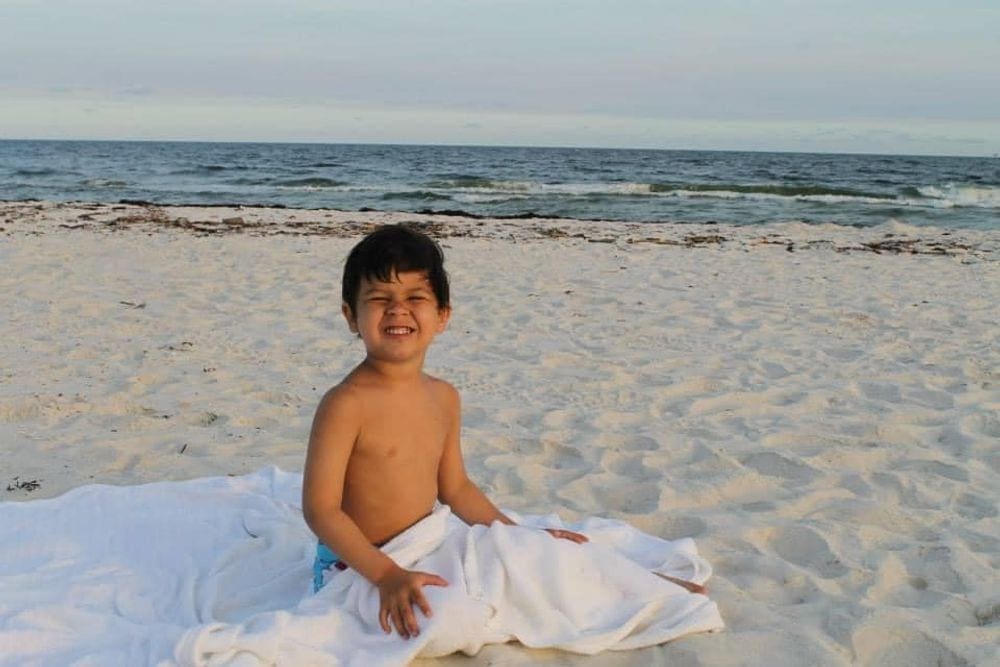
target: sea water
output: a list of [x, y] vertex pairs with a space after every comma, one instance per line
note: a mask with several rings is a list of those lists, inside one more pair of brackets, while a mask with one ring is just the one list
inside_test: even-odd
[[483, 216], [547, 216], [616, 221], [714, 222], [747, 226], [783, 220], [871, 227], [891, 220], [950, 228], [1000, 229], [1000, 158], [569, 148], [316, 144], [144, 142], [0, 141], [0, 200], [30, 200], [108, 202], [139, 200], [164, 204], [236, 204], [355, 210], [432, 211], [463, 212]]

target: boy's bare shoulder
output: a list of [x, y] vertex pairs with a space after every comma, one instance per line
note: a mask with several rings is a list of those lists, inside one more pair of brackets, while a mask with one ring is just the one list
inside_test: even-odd
[[363, 405], [363, 399], [365, 392], [364, 385], [353, 381], [348, 377], [328, 390], [321, 399], [317, 408], [317, 415], [353, 413], [357, 414]]
[[457, 389], [447, 381], [425, 374], [427, 380], [432, 391], [437, 399], [449, 407], [458, 407], [460, 403], [460, 395]]

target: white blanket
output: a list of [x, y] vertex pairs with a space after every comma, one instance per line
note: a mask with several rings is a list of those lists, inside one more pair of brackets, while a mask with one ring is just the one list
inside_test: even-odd
[[[270, 468], [251, 475], [158, 483], [131, 487], [85, 486], [50, 500], [0, 503], [0, 665], [224, 665], [397, 665], [419, 656], [440, 656], [456, 651], [475, 653], [483, 644], [517, 640], [530, 647], [554, 647], [585, 654], [658, 644], [689, 633], [719, 629], [724, 626], [714, 603], [652, 574], [651, 570], [702, 584], [712, 573], [690, 539], [668, 542], [642, 533], [621, 522], [593, 519], [565, 526], [556, 516], [515, 516], [523, 526], [467, 527], [442, 507], [382, 548], [401, 565], [439, 574], [451, 583], [448, 588], [424, 587], [435, 614], [427, 620], [418, 612], [422, 633], [409, 641], [383, 633], [377, 622], [378, 598], [376, 589], [351, 569], [331, 575], [324, 590], [311, 594], [311, 568], [316, 542], [303, 521], [300, 506], [301, 476]], [[588, 534], [592, 543], [580, 546], [527, 526], [567, 527]]]

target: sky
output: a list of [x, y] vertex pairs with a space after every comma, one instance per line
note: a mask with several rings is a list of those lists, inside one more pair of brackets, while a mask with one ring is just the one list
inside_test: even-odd
[[1000, 154], [1000, 3], [995, 0], [725, 0], [460, 0], [170, 0], [0, 0], [0, 138], [269, 141], [574, 146], [968, 155]]

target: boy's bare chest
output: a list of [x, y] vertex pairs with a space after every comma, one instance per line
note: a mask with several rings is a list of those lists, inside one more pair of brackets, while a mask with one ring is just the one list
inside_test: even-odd
[[416, 461], [436, 464], [442, 452], [448, 432], [448, 423], [445, 415], [432, 403], [420, 405], [386, 405], [368, 415], [363, 424], [355, 448], [355, 455], [363, 456], [367, 461], [389, 465], [405, 465]]

